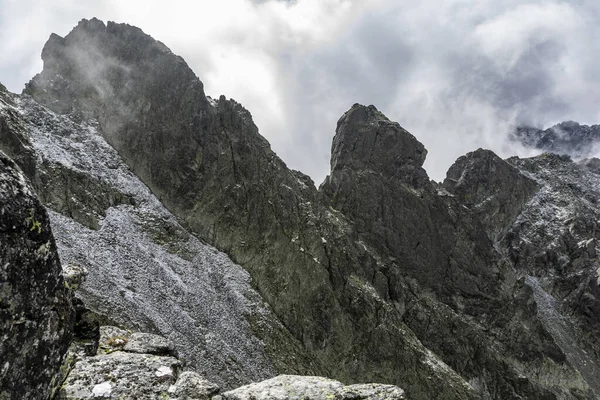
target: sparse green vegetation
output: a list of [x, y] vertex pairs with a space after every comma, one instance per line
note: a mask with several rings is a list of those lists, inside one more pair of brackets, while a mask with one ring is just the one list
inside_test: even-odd
[[30, 211], [30, 217], [27, 218], [28, 224], [29, 226], [30, 224], [30, 231], [35, 231], [39, 234], [41, 233], [42, 225], [41, 227], [41, 222], [36, 220], [34, 215], [34, 211], [32, 208]]

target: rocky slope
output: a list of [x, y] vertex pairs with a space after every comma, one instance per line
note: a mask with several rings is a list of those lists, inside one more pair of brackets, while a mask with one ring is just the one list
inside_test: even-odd
[[430, 181], [422, 167], [427, 152], [416, 138], [371, 106], [355, 105], [339, 120], [332, 146], [331, 173], [318, 190], [306, 175], [288, 169], [261, 137], [248, 111], [231, 99], [214, 100], [204, 95], [202, 84], [179, 56], [135, 27], [84, 19], [67, 37], [51, 36], [43, 51], [44, 70], [29, 83], [23, 95], [2, 94], [0, 147], [22, 164], [50, 211], [62, 261], [86, 266], [90, 275], [77, 294], [86, 309], [100, 319], [133, 330], [159, 333], [172, 340], [189, 365], [227, 389], [282, 373], [319, 374], [347, 383], [378, 382], [399, 385], [410, 399], [591, 399], [600, 397], [598, 361], [598, 267], [596, 255], [598, 160], [589, 160], [583, 166], [557, 156], [502, 160], [490, 151], [479, 150], [462, 157], [451, 167], [443, 186]]
[[529, 147], [555, 153], [568, 155], [577, 159], [594, 156], [600, 152], [600, 125], [582, 125], [573, 121], [565, 121], [549, 128], [545, 130], [526, 126], [518, 127], [513, 134], [513, 139]]
[[[133, 174], [117, 153], [98, 132], [98, 124], [79, 123], [48, 110], [26, 97], [20, 98], [4, 92], [4, 111], [16, 117], [6, 122], [10, 132], [27, 132], [27, 147], [34, 155], [32, 182], [48, 208], [63, 264], [83, 265], [88, 272], [86, 281], [77, 292], [77, 296], [99, 321], [114, 323], [135, 330], [159, 333], [173, 340], [184, 359], [209, 378], [227, 388], [273, 376], [276, 370], [291, 373], [310, 373], [312, 362], [250, 285], [250, 277], [240, 266], [232, 263], [226, 255], [203, 243], [183, 228], [139, 179]], [[282, 360], [274, 350], [270, 357], [266, 355], [271, 347], [299, 361]]]

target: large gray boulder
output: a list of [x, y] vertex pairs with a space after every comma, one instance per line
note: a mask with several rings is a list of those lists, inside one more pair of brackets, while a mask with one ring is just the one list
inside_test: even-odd
[[74, 316], [69, 292], [65, 286], [47, 212], [38, 200], [30, 184], [15, 163], [0, 151], [0, 361], [0, 399], [47, 399], [51, 394], [55, 378], [58, 373], [71, 339]]
[[160, 399], [162, 394], [166, 395], [169, 387], [176, 382], [178, 371], [181, 367], [177, 358], [143, 354], [130, 353], [119, 351], [113, 353], [84, 358], [77, 362], [61, 388], [60, 399], [79, 400], [94, 398], [109, 398], [113, 399], [126, 398], [132, 398], [148, 400]]
[[174, 385], [170, 386], [168, 390], [169, 398], [175, 400], [179, 399], [184, 400], [208, 400], [218, 393], [220, 389], [217, 385], [207, 380], [196, 372], [190, 371], [186, 371], [181, 373]]
[[401, 400], [406, 398], [402, 389], [391, 385], [366, 384], [346, 386], [337, 381], [325, 378], [312, 376], [297, 376], [284, 375], [264, 381], [245, 386], [222, 394], [222, 400], [300, 400], [304, 399], [319, 400], [353, 400], [357, 399], [370, 400]]
[[158, 335], [141, 332], [132, 333], [114, 326], [101, 326], [97, 350], [91, 354], [78, 353], [76, 344], [73, 349], [73, 364], [61, 387], [59, 399], [81, 400], [91, 398], [132, 399], [149, 400], [153, 399], [192, 400], [208, 400], [220, 390], [219, 386], [209, 381], [194, 371], [181, 372], [184, 363], [173, 354], [173, 344], [167, 339]]

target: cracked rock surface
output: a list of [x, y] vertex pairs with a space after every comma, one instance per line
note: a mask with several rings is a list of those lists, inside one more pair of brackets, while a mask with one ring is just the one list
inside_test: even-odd
[[0, 151], [0, 399], [48, 399], [55, 387], [55, 376], [58, 372], [68, 348], [72, 335], [74, 312], [71, 305], [71, 299], [62, 276], [62, 271], [47, 212], [38, 199], [24, 174], [10, 158]]

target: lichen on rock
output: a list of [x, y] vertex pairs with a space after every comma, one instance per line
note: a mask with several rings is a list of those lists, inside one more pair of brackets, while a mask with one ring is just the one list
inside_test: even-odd
[[66, 288], [47, 212], [35, 195], [30, 184], [16, 164], [0, 151], [0, 361], [0, 399], [46, 399], [51, 395], [55, 381], [71, 340], [74, 316], [70, 295]]

